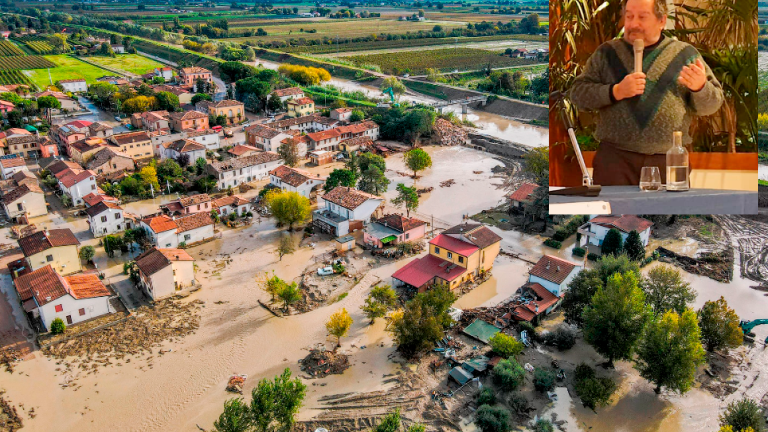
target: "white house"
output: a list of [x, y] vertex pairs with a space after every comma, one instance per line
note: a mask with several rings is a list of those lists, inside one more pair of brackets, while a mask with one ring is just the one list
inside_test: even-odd
[[112, 45], [111, 47], [116, 54], [123, 54], [127, 51], [125, 51], [125, 47], [122, 45]]
[[313, 224], [321, 230], [337, 236], [347, 235], [351, 230], [360, 229], [371, 220], [371, 216], [383, 205], [385, 199], [348, 187], [338, 186], [318, 199], [318, 210], [313, 211]]
[[190, 245], [214, 237], [214, 222], [209, 212], [201, 212], [179, 217], [170, 217], [163, 215], [146, 218], [141, 221], [141, 225], [147, 230], [153, 244], [159, 247], [166, 248], [176, 248], [181, 246]]
[[282, 140], [293, 137], [293, 136], [270, 127], [259, 124], [255, 124], [245, 128], [246, 144], [264, 151], [271, 152], [277, 152]]
[[13, 154], [0, 157], [0, 166], [2, 179], [6, 180], [11, 178], [15, 173], [28, 169], [24, 160], [19, 154]]
[[173, 159], [177, 159], [183, 155], [188, 156], [188, 165], [194, 165], [198, 158], [206, 159], [206, 147], [203, 145], [188, 139], [182, 139], [164, 143], [163, 146], [164, 151], [160, 159], [165, 159], [169, 158]]
[[296, 99], [306, 97], [302, 89], [298, 87], [291, 87], [282, 89], [274, 90], [272, 94], [276, 96], [280, 99], [281, 104], [289, 99]]
[[74, 93], [81, 92], [87, 92], [87, 84], [85, 79], [68, 79], [66, 80], [60, 80], [59, 83], [61, 90], [65, 92], [70, 92]]
[[49, 265], [15, 278], [14, 283], [25, 311], [34, 319], [39, 319], [45, 329], [49, 330], [53, 319], [60, 318], [68, 325], [74, 324], [114, 312], [108, 300], [115, 295], [113, 290], [103, 284], [96, 273], [77, 274], [64, 277], [58, 274], [58, 273]]
[[283, 165], [270, 171], [270, 183], [284, 190], [292, 192], [296, 192], [305, 197], [309, 198], [312, 191], [323, 185], [326, 179], [321, 177], [315, 176], [308, 172]]
[[194, 141], [204, 146], [209, 150], [214, 150], [220, 148], [220, 136], [218, 132], [208, 129], [209, 130], [198, 131], [194, 131], [182, 132], [188, 140]]
[[217, 186], [221, 191], [230, 187], [235, 187], [240, 184], [260, 180], [267, 177], [270, 171], [283, 163], [282, 159], [278, 154], [270, 152], [263, 152], [256, 155], [248, 156], [221, 161], [216, 161], [207, 165], [207, 173], [217, 178]]
[[140, 285], [153, 300], [158, 300], [169, 296], [187, 287], [195, 285], [194, 270], [194, 260], [188, 253], [181, 249], [161, 248], [154, 247], [136, 258], [135, 262], [139, 272]]
[[171, 81], [173, 78], [173, 69], [168, 66], [164, 66], [166, 67], [159, 68], [155, 68], [154, 71], [155, 76], [159, 76], [164, 78], [166, 82]]
[[96, 179], [95, 173], [89, 170], [80, 171], [68, 169], [69, 172], [64, 173], [58, 180], [59, 188], [71, 198], [73, 207], [83, 204], [83, 197], [97, 190]]
[[213, 208], [216, 209], [221, 216], [227, 216], [234, 213], [240, 216], [252, 211], [253, 206], [251, 202], [237, 195], [232, 195], [230, 196], [224, 196], [213, 201]]
[[284, 132], [288, 130], [297, 130], [301, 132], [313, 132], [327, 130], [341, 125], [341, 122], [337, 119], [326, 117], [316, 113], [310, 115], [280, 120], [266, 123], [270, 128]]
[[330, 111], [330, 118], [336, 119], [345, 122], [349, 122], [351, 117], [352, 112], [352, 108], [341, 107], [343, 108], [337, 108]]
[[69, 228], [38, 231], [18, 239], [18, 244], [25, 258], [26, 264], [31, 270], [36, 270], [48, 265], [52, 266], [55, 271], [64, 276], [82, 271], [82, 264], [78, 254], [78, 247], [80, 243]]
[[601, 246], [606, 235], [610, 229], [614, 228], [619, 230], [623, 241], [625, 241], [631, 231], [636, 231], [639, 233], [643, 246], [647, 248], [653, 224], [654, 223], [646, 219], [633, 215], [604, 215], [600, 216], [591, 216], [590, 220], [579, 228], [577, 232], [583, 235], [579, 246], [585, 245], [587, 242], [592, 245]]
[[529, 276], [528, 280], [529, 284], [539, 284], [556, 296], [560, 297], [567, 290], [567, 286], [576, 275], [582, 270], [582, 266], [570, 262], [550, 255], [544, 255], [534, 266], [529, 272]]
[[23, 217], [27, 218], [41, 216], [47, 214], [47, 208], [44, 194], [39, 185], [32, 183], [25, 183], [6, 193], [2, 198], [2, 205], [7, 216], [12, 219]]
[[102, 201], [85, 209], [87, 216], [90, 229], [93, 234], [96, 238], [121, 232], [128, 228], [123, 209], [115, 203], [108, 201]]

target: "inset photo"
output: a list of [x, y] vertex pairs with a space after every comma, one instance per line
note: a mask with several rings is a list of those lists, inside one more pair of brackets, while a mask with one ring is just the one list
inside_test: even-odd
[[550, 190], [549, 209], [551, 214], [757, 214], [758, 210], [758, 9], [756, 1], [724, 0], [674, 2], [670, 0], [579, 0], [550, 3]]

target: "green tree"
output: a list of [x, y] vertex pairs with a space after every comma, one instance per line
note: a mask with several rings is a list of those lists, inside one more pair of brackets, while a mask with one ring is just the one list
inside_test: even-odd
[[494, 352], [505, 358], [515, 357], [521, 354], [524, 349], [524, 345], [514, 337], [501, 332], [498, 332], [489, 339], [489, 343]]
[[257, 74], [256, 68], [238, 61], [228, 61], [220, 64], [219, 67], [219, 71], [225, 81], [229, 83], [235, 82], [239, 80], [251, 77]]
[[156, 173], [159, 179], [164, 183], [167, 181], [170, 182], [175, 182], [183, 177], [183, 170], [179, 164], [175, 160], [171, 158], [167, 158], [158, 164], [156, 168]]
[[346, 336], [353, 322], [353, 320], [345, 308], [343, 308], [332, 314], [326, 324], [326, 328], [329, 334], [337, 337], [337, 347], [340, 346], [340, 338]]
[[206, 158], [200, 157], [195, 160], [195, 164], [196, 172], [199, 175], [203, 174], [206, 168], [207, 164]]
[[699, 325], [701, 330], [701, 338], [702, 342], [708, 351], [712, 352], [723, 349], [727, 350], [738, 347], [743, 342], [743, 332], [740, 326], [740, 321], [738, 316], [733, 309], [729, 308], [725, 299], [721, 296], [717, 301], [707, 301], [698, 312]]
[[92, 260], [95, 254], [95, 250], [93, 246], [85, 246], [80, 249], [79, 254], [80, 259], [88, 263]]
[[616, 273], [623, 273], [630, 272], [634, 273], [638, 280], [642, 277], [640, 272], [638, 263], [629, 259], [626, 254], [602, 256], [598, 261], [595, 268], [604, 285], [606, 284], [609, 278]]
[[414, 172], [413, 178], [417, 178], [417, 172], [423, 170], [432, 166], [432, 161], [430, 156], [427, 152], [420, 148], [416, 148], [409, 151], [404, 154], [404, 161], [407, 167]]
[[506, 432], [510, 431], [510, 418], [509, 411], [501, 407], [495, 407], [488, 405], [481, 405], [478, 409], [475, 416], [475, 423], [482, 432]]
[[155, 94], [155, 98], [157, 99], [158, 107], [161, 110], [165, 110], [171, 112], [177, 111], [180, 107], [180, 102], [178, 96], [170, 92], [162, 91]]
[[351, 187], [355, 187], [357, 181], [357, 177], [355, 173], [349, 170], [345, 169], [334, 169], [330, 174], [327, 179], [324, 187], [327, 192], [333, 189], [338, 186]]
[[283, 282], [276, 293], [277, 298], [279, 298], [283, 303], [283, 308], [285, 312], [289, 312], [289, 307], [293, 304], [301, 300], [302, 298], [301, 290], [299, 288], [296, 282], [289, 283]]
[[748, 398], [744, 398], [738, 401], [730, 403], [727, 407], [725, 411], [720, 417], [720, 425], [724, 427], [728, 426], [732, 427], [733, 432], [743, 432], [750, 428], [756, 432], [765, 432], [765, 421], [759, 404], [753, 400]]
[[406, 216], [410, 218], [410, 211], [416, 211], [419, 205], [419, 196], [415, 187], [411, 187], [405, 186], [402, 182], [397, 185], [398, 196], [391, 200], [391, 203], [396, 206], [403, 206], [406, 211]]
[[298, 144], [296, 140], [292, 138], [287, 138], [278, 148], [278, 153], [281, 157], [286, 165], [294, 167], [298, 164], [299, 158], [299, 153]]
[[252, 400], [250, 404], [250, 417], [255, 432], [281, 432], [290, 431], [295, 423], [295, 419], [306, 393], [306, 387], [299, 378], [291, 379], [291, 370], [287, 367], [283, 373], [272, 381], [263, 378], [252, 391]]
[[371, 321], [371, 325], [376, 318], [384, 317], [389, 310], [394, 309], [397, 304], [397, 295], [390, 285], [374, 286], [366, 299], [364, 304], [361, 308], [365, 314]]
[[539, 418], [536, 422], [533, 427], [533, 432], [553, 432], [554, 428], [552, 424], [549, 420]]
[[641, 283], [647, 302], [655, 313], [660, 315], [671, 310], [681, 314], [687, 309], [688, 305], [694, 301], [696, 297], [696, 293], [688, 282], [683, 279], [680, 272], [673, 267], [666, 265], [660, 265], [650, 270]]
[[191, 102], [193, 105], [200, 101], [212, 101], [212, 96], [208, 94], [202, 93], [198, 93], [191, 97]]
[[273, 92], [269, 98], [268, 97], [267, 104], [267, 109], [272, 112], [276, 112], [282, 108], [282, 104], [280, 98], [276, 95]]
[[593, 297], [596, 293], [598, 289], [604, 286], [597, 270], [591, 269], [586, 269], [576, 274], [568, 285], [562, 304], [562, 308], [567, 322], [575, 324], [580, 327], [583, 326], [583, 319], [582, 314], [585, 308], [590, 305]]
[[361, 121], [365, 119], [365, 114], [362, 110], [356, 109], [351, 112], [350, 121], [352, 122], [356, 122]]
[[407, 90], [404, 84], [396, 77], [386, 77], [379, 88], [383, 91], [391, 87], [395, 98], [399, 99], [401, 95], [406, 93]]
[[645, 248], [642, 243], [642, 241], [639, 234], [636, 230], [632, 230], [629, 234], [624, 245], [624, 251], [631, 260], [636, 261], [642, 261], [645, 257]]
[[600, 287], [593, 298], [591, 304], [583, 311], [583, 331], [585, 340], [593, 346], [598, 353], [607, 357], [609, 366], [613, 365], [614, 360], [622, 360], [631, 358], [632, 352], [643, 330], [644, 325], [650, 313], [650, 308], [646, 306], [643, 292], [638, 286], [638, 277], [632, 272], [621, 274], [615, 274], [609, 278], [605, 288]]
[[51, 333], [56, 334], [60, 334], [65, 332], [66, 328], [66, 326], [62, 319], [57, 317], [51, 322], [50, 329]]
[[53, 109], [60, 109], [61, 105], [60, 101], [53, 96], [44, 96], [37, 99], [38, 107], [40, 110], [48, 108]]
[[144, 183], [148, 188], [151, 184], [156, 192], [159, 188], [159, 186], [156, 168], [150, 165], [151, 166], [146, 166], [142, 168], [139, 174], [143, 183]]
[[594, 410], [598, 406], [605, 406], [609, 404], [611, 397], [616, 389], [616, 385], [614, 381], [609, 378], [596, 377], [594, 369], [582, 362], [575, 370], [575, 388], [577, 395], [581, 398], [583, 405]]
[[602, 255], [606, 256], [609, 255], [620, 255], [623, 251], [623, 240], [621, 234], [619, 230], [615, 228], [611, 228], [606, 235], [603, 241], [601, 249]]
[[282, 235], [277, 249], [279, 257], [279, 261], [281, 261], [283, 256], [289, 254], [294, 253], [295, 249], [294, 241], [290, 235]]
[[375, 195], [379, 195], [384, 192], [385, 192], [390, 181], [385, 175], [383, 171], [378, 166], [372, 165], [369, 168], [361, 172], [360, 178], [356, 187], [361, 191]]
[[637, 348], [637, 357], [635, 367], [642, 377], [655, 384], [655, 393], [660, 393], [662, 387], [684, 393], [690, 389], [695, 379], [696, 368], [704, 362], [704, 350], [701, 345], [699, 328], [696, 315], [692, 310], [686, 309], [681, 316], [672, 310], [668, 311], [661, 317], [657, 316], [649, 322], [646, 326]]
[[547, 186], [542, 183], [546, 173], [548, 179], [549, 163], [549, 146], [540, 146], [533, 148], [524, 155], [523, 172], [530, 176], [537, 184]]
[[514, 390], [524, 382], [525, 378], [525, 371], [521, 365], [513, 358], [499, 360], [497, 366], [493, 368], [492, 377], [493, 381], [501, 388], [506, 391]]
[[246, 432], [251, 430], [251, 422], [249, 406], [240, 398], [225, 400], [224, 410], [219, 417], [214, 423], [214, 432]]
[[555, 374], [548, 370], [541, 368], [537, 367], [534, 371], [534, 376], [533, 380], [534, 386], [537, 391], [544, 392], [550, 391], [554, 389], [555, 383]]
[[447, 311], [457, 298], [446, 285], [438, 285], [425, 292], [420, 293], [407, 303], [401, 316], [393, 320], [389, 330], [393, 333], [393, 337], [403, 355], [407, 357], [412, 357], [419, 352], [429, 349], [439, 340], [444, 337], [443, 332], [450, 326], [453, 321]]
[[303, 223], [309, 219], [311, 214], [311, 207], [309, 199], [295, 192], [275, 190], [268, 193], [265, 197], [265, 201], [272, 214], [279, 223], [288, 225], [289, 232], [293, 229], [293, 225]]
[[[395, 411], [388, 413], [376, 427], [371, 432], [401, 432], [401, 418], [399, 409], [395, 409]], [[420, 424], [415, 424], [408, 428], [406, 432], [425, 432], [425, 427]]]

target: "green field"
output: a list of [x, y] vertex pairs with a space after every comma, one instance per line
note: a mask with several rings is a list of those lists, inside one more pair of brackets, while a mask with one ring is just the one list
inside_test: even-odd
[[114, 58], [111, 57], [95, 56], [88, 57], [88, 60], [92, 62], [106, 67], [140, 75], [150, 72], [155, 68], [164, 66], [163, 64], [143, 56], [136, 54], [119, 54]]
[[503, 56], [491, 51], [467, 48], [451, 48], [449, 49], [439, 49], [424, 51], [408, 51], [383, 54], [361, 55], [346, 57], [342, 59], [351, 61], [358, 65], [378, 65], [384, 73], [400, 73], [408, 71], [412, 74], [425, 74], [428, 67], [443, 71], [462, 70], [476, 70], [489, 65], [494, 68], [523, 65], [535, 63], [535, 61]]
[[[58, 66], [50, 69], [49, 68], [53, 83], [59, 80], [84, 78], [88, 85], [95, 83], [97, 78], [107, 75], [115, 75], [108, 71], [80, 61], [67, 55], [52, 55], [44, 57]], [[37, 69], [35, 70], [27, 70], [23, 72], [41, 89], [47, 87], [50, 83], [47, 69]]]

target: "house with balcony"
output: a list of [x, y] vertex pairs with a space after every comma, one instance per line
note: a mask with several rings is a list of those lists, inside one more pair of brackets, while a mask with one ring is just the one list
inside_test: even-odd
[[168, 297], [196, 284], [194, 273], [194, 259], [183, 249], [153, 247], [136, 258], [135, 262], [139, 273], [139, 286], [155, 301]]
[[209, 127], [209, 116], [198, 111], [190, 110], [191, 111], [186, 111], [170, 113], [169, 116], [171, 129], [177, 132], [188, 130], [207, 130]]
[[235, 187], [241, 184], [260, 180], [268, 177], [270, 171], [283, 164], [283, 160], [277, 153], [269, 152], [261, 152], [255, 155], [229, 159], [222, 161], [215, 161], [208, 164], [206, 168], [208, 174], [213, 175], [217, 180], [217, 189], [224, 190], [230, 187]]
[[179, 71], [178, 79], [181, 85], [193, 87], [193, 91], [197, 92], [196, 83], [198, 79], [202, 79], [208, 83], [212, 83], [212, 73], [210, 70], [200, 67], [195, 66], [182, 68]]
[[18, 243], [24, 257], [26, 272], [33, 271], [49, 265], [58, 273], [62, 275], [68, 275], [82, 271], [81, 263], [78, 253], [79, 242], [69, 228], [44, 230], [19, 238]]
[[580, 240], [578, 246], [588, 248], [592, 246], [595, 252], [599, 252], [608, 231], [613, 228], [617, 229], [620, 233], [623, 241], [625, 242], [630, 232], [635, 231], [639, 233], [641, 241], [644, 247], [647, 247], [650, 238], [653, 222], [644, 218], [633, 215], [602, 215], [593, 217], [576, 231], [582, 235]]
[[470, 222], [466, 222], [450, 228], [431, 240], [429, 244], [428, 255], [413, 260], [395, 272], [392, 277], [396, 285], [412, 287], [420, 292], [424, 292], [436, 284], [444, 284], [452, 290], [475, 279], [492, 268], [494, 261], [500, 250], [501, 237], [482, 224]]
[[568, 285], [573, 279], [584, 267], [560, 258], [544, 254], [529, 272], [528, 284], [538, 283], [555, 295], [559, 297], [563, 295], [567, 289]]
[[544, 254], [529, 272], [528, 282], [520, 288], [520, 296], [514, 308], [503, 318], [531, 322], [537, 324], [547, 315], [554, 311], [561, 304], [570, 283], [583, 267], [560, 258]]
[[345, 236], [351, 232], [363, 229], [380, 210], [384, 203], [383, 198], [348, 187], [338, 186], [318, 199], [318, 210], [313, 211], [313, 225], [320, 230], [331, 234], [337, 237]]
[[313, 192], [315, 192], [325, 184], [326, 178], [313, 175], [306, 171], [283, 165], [270, 171], [270, 184], [286, 191], [295, 192], [305, 197], [309, 198], [314, 195]]
[[243, 215], [253, 211], [253, 204], [248, 200], [238, 195], [233, 195], [229, 196], [224, 196], [212, 201], [212, 207], [223, 217], [229, 216], [230, 214]]
[[289, 117], [297, 117], [306, 116], [314, 113], [315, 109], [315, 105], [314, 101], [310, 98], [306, 97], [301, 97], [303, 98], [289, 99], [286, 103]]
[[269, 127], [285, 133], [290, 130], [296, 130], [300, 132], [314, 132], [331, 129], [342, 124], [339, 120], [323, 116], [317, 113], [309, 115], [293, 118], [288, 118], [271, 122], [265, 124]]
[[246, 119], [245, 114], [244, 104], [236, 100], [226, 99], [218, 102], [206, 101], [199, 101], [195, 106], [196, 110], [215, 117], [224, 116], [227, 120], [227, 125], [238, 124]]
[[427, 223], [421, 220], [404, 216], [400, 214], [389, 214], [374, 220], [364, 228], [364, 243], [372, 246], [375, 248], [381, 248], [405, 242], [413, 242], [421, 239], [425, 236]]

